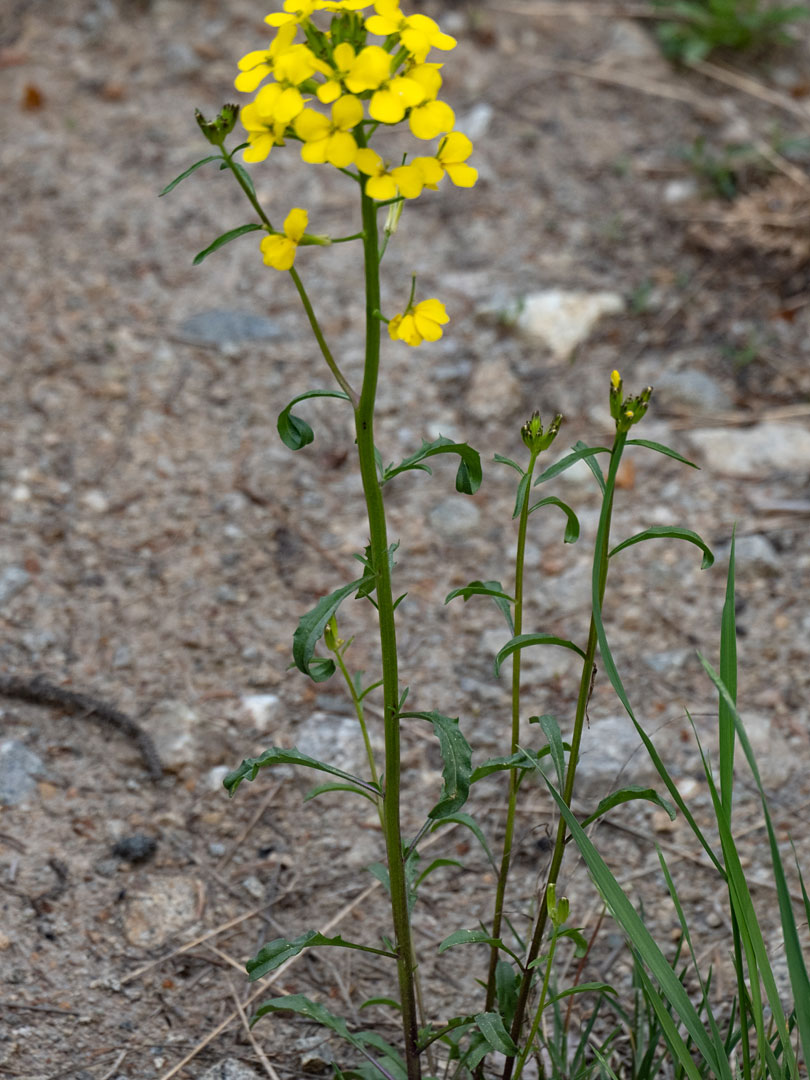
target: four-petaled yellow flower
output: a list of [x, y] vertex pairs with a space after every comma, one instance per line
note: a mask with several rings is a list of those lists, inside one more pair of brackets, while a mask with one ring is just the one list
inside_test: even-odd
[[333, 104], [331, 111], [331, 120], [312, 109], [304, 109], [295, 120], [295, 132], [303, 142], [301, 153], [302, 159], [310, 163], [329, 163], [338, 168], [345, 168], [353, 163], [358, 152], [357, 143], [351, 132], [364, 117], [362, 101], [351, 95], [344, 95]]
[[432, 47], [444, 50], [454, 49], [456, 43], [455, 39], [441, 31], [437, 23], [429, 17], [419, 13], [407, 17], [403, 15], [396, 0], [375, 0], [374, 6], [376, 13], [365, 20], [365, 26], [370, 32], [383, 37], [398, 34], [402, 45], [421, 64]]
[[289, 270], [293, 265], [298, 244], [304, 234], [308, 221], [308, 213], [304, 209], [296, 207], [291, 210], [284, 222], [284, 235], [278, 234], [269, 235], [262, 240], [260, 246], [263, 253], [264, 264], [279, 270]]
[[442, 326], [450, 321], [444, 306], [436, 297], [419, 302], [404, 313], [395, 316], [388, 323], [389, 336], [394, 340], [401, 340], [413, 347], [420, 345], [424, 341], [435, 341], [442, 337]]
[[461, 132], [453, 131], [442, 140], [436, 157], [439, 163], [454, 185], [462, 187], [471, 187], [475, 184], [478, 174], [476, 169], [465, 163], [473, 148], [470, 139]]

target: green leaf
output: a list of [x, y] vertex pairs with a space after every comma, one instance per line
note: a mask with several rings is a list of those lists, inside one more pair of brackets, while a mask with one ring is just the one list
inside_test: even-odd
[[223, 160], [219, 155], [209, 155], [193, 164], [171, 182], [160, 192], [158, 197], [161, 197], [169, 193], [185, 179], [203, 165], [210, 162]]
[[534, 487], [557, 476], [571, 467], [581, 460], [586, 460], [595, 455], [602, 453], [610, 454], [610, 449], [606, 447], [588, 447], [578, 441], [574, 449], [574, 452], [563, 458], [540, 474], [534, 482]]
[[342, 391], [320, 390], [312, 390], [295, 397], [278, 416], [277, 423], [277, 431], [283, 443], [294, 452], [313, 442], [314, 436], [312, 428], [301, 418], [293, 415], [291, 411], [294, 406], [304, 400], [312, 398], [325, 397], [349, 400], [348, 395]]
[[657, 442], [641, 439], [628, 439], [625, 445], [629, 446], [634, 445], [642, 446], [665, 455], [678, 461], [692, 468], [699, 469], [697, 465], [670, 448]]
[[249, 173], [241, 163], [232, 158], [231, 163], [232, 167], [236, 173], [240, 176], [250, 193], [255, 196], [255, 188], [251, 177]]
[[518, 994], [521, 978], [508, 961], [499, 958], [496, 967], [495, 974], [496, 998], [500, 1013], [509, 1025], [514, 1018], [518, 998]]
[[708, 546], [696, 532], [685, 528], [674, 526], [653, 526], [625, 540], [610, 551], [608, 557], [611, 558], [620, 551], [635, 544], [649, 539], [664, 538], [673, 538], [687, 541], [698, 547], [703, 553], [701, 569], [706, 569], [714, 563], [714, 556]]
[[525, 473], [521, 478], [517, 488], [515, 505], [512, 517], [514, 521], [521, 513], [526, 499], [526, 495], [530, 480], [529, 474]]
[[514, 633], [514, 627], [511, 610], [511, 606], [514, 602], [514, 598], [504, 591], [499, 581], [482, 581], [476, 580], [471, 582], [467, 586], [451, 591], [446, 597], [444, 603], [448, 603], [453, 599], [461, 596], [465, 602], [473, 595], [490, 596], [506, 620], [510, 630]]
[[454, 932], [442, 941], [438, 947], [438, 952], [441, 953], [452, 947], [465, 944], [483, 944], [500, 949], [510, 955], [519, 963], [519, 959], [513, 951], [507, 947], [503, 941], [499, 938], [492, 937], [486, 929], [461, 929]]
[[506, 658], [516, 651], [534, 645], [551, 644], [572, 650], [584, 659], [586, 654], [576, 645], [569, 640], [560, 638], [554, 635], [538, 633], [522, 634], [512, 638], [498, 653], [495, 660], [495, 675], [499, 678], [501, 665]]
[[335, 667], [333, 660], [322, 659], [311, 664], [316, 645], [323, 635], [326, 626], [341, 604], [350, 594], [374, 581], [373, 575], [367, 575], [347, 584], [321, 599], [312, 610], [306, 613], [300, 620], [293, 637], [292, 655], [296, 667], [305, 674], [309, 675], [315, 682], [323, 682], [333, 674]]
[[533, 751], [519, 752], [509, 756], [492, 758], [475, 768], [471, 775], [471, 785], [495, 772], [515, 769], [523, 771], [530, 771], [532, 767], [531, 763], [527, 760], [527, 754], [536, 760], [549, 754], [549, 747], [543, 747], [540, 751]]
[[206, 248], [195, 256], [193, 260], [193, 265], [198, 265], [208, 256], [236, 238], [251, 232], [263, 230], [263, 225], [256, 223], [250, 223], [231, 230], [221, 235]]
[[300, 765], [337, 776], [378, 796], [382, 794], [380, 788], [374, 784], [363, 780], [328, 764], [301, 753], [297, 748], [287, 749], [274, 746], [263, 752], [260, 756], [243, 760], [240, 766], [226, 775], [223, 781], [223, 785], [232, 797], [243, 780], [253, 781], [261, 768], [282, 764]]
[[417, 887], [436, 869], [447, 866], [452, 866], [464, 869], [462, 864], [457, 860], [445, 858], [437, 858], [430, 863], [426, 870], [422, 872], [416, 880], [415, 885]]
[[448, 814], [434, 824], [431, 831], [434, 832], [443, 825], [453, 823], [459, 824], [465, 827], [471, 831], [478, 841], [484, 852], [492, 868], [497, 870], [497, 866], [491, 851], [488, 845], [485, 837], [480, 827], [468, 813], [462, 811], [454, 814]]
[[310, 790], [304, 798], [304, 802], [309, 801], [323, 794], [331, 792], [346, 792], [358, 794], [376, 804], [377, 800], [374, 794], [350, 784], [325, 783]]
[[660, 797], [654, 789], [634, 785], [630, 785], [620, 790], [615, 792], [601, 800], [596, 809], [580, 823], [583, 828], [602, 816], [615, 806], [631, 801], [640, 800], [649, 801], [663, 808], [673, 821], [676, 817], [676, 811], [673, 805], [666, 800]]
[[[721, 621], [720, 677], [732, 701], [736, 703], [737, 695], [737, 661], [735, 595], [735, 551], [736, 525], [732, 534], [724, 604]], [[733, 717], [724, 697], [720, 693], [718, 715], [720, 789], [724, 808], [730, 822], [732, 815], [733, 781], [733, 770], [735, 747], [735, 730]]]
[[427, 458], [438, 454], [453, 453], [458, 454], [461, 460], [456, 474], [456, 491], [467, 494], [474, 494], [480, 486], [482, 478], [480, 455], [466, 443], [455, 443], [442, 435], [432, 442], [424, 441], [419, 451], [404, 460], [397, 466], [390, 466], [383, 472], [382, 483], [386, 483], [395, 476], [403, 472], [414, 469], [431, 472], [430, 467], [420, 464]]
[[560, 790], [564, 789], [566, 772], [564, 754], [564, 745], [558, 723], [553, 716], [545, 714], [538, 719], [542, 729], [548, 741], [548, 747], [555, 769]]
[[265, 944], [254, 957], [247, 962], [246, 967], [250, 981], [256, 981], [275, 969], [292, 957], [297, 955], [307, 948], [316, 947], [338, 947], [363, 951], [396, 959], [395, 954], [387, 951], [345, 940], [341, 936], [327, 937], [319, 932], [311, 930], [305, 932], [296, 939], [279, 938]]
[[616, 989], [609, 984], [600, 982], [589, 982], [587, 983], [581, 983], [554, 994], [549, 997], [547, 1004], [551, 1004], [567, 997], [578, 994], [591, 992], [617, 994]]
[[518, 1049], [504, 1025], [502, 1017], [496, 1012], [483, 1012], [475, 1015], [475, 1020], [477, 1027], [491, 1048], [509, 1057], [513, 1057], [518, 1053]]
[[513, 460], [498, 453], [494, 453], [493, 459], [496, 463], [500, 463], [508, 465], [522, 475], [525, 475], [525, 470]]
[[561, 796], [541, 772], [552, 796], [558, 807], [598, 889], [616, 920], [655, 978], [708, 1065], [720, 1080], [731, 1080], [731, 1070], [723, 1048], [712, 1041], [685, 990], [625, 893]]
[[533, 504], [529, 509], [529, 515], [539, 508], [546, 505], [556, 505], [565, 513], [567, 521], [564, 536], [564, 543], [574, 543], [579, 539], [580, 531], [579, 521], [576, 514], [570, 506], [557, 497], [547, 497]]
[[362, 1009], [376, 1005], [382, 1005], [393, 1008], [400, 1012], [401, 1008], [401, 1004], [394, 999], [385, 997], [372, 997], [364, 1001], [359, 1005], [359, 1009]]
[[435, 711], [429, 712], [399, 713], [400, 718], [422, 719], [431, 723], [439, 742], [443, 765], [443, 784], [440, 801], [431, 809], [428, 816], [432, 821], [441, 820], [456, 813], [466, 803], [469, 793], [471, 770], [471, 748], [459, 729], [458, 718], [447, 717]]

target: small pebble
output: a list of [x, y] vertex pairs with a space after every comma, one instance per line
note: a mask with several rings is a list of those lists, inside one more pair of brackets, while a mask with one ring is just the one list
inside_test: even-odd
[[128, 837], [124, 837], [117, 841], [112, 850], [113, 855], [134, 864], [141, 864], [150, 860], [154, 855], [157, 849], [157, 839], [146, 834], [137, 833]]

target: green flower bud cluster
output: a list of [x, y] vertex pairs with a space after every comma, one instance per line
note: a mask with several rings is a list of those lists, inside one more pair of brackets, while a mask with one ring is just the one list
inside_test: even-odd
[[617, 432], [622, 433], [627, 432], [629, 428], [640, 421], [646, 413], [653, 390], [651, 386], [644, 388], [640, 394], [623, 398], [623, 381], [618, 371], [614, 370], [611, 375], [610, 406], [611, 415], [615, 421]]
[[538, 454], [547, 449], [552, 443], [559, 431], [563, 418], [562, 414], [557, 414], [549, 424], [545, 432], [542, 424], [539, 411], [535, 410], [530, 419], [521, 427], [521, 438], [531, 453]]

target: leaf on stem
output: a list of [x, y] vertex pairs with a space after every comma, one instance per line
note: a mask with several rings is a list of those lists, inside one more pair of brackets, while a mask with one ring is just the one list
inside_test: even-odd
[[699, 469], [699, 466], [684, 457], [671, 448], [657, 442], [641, 439], [628, 439], [625, 445], [629, 446], [633, 445], [642, 446], [660, 453], [695, 469]]
[[604, 453], [610, 454], [610, 449], [606, 447], [587, 447], [583, 442], [578, 442], [575, 446], [572, 453], [563, 458], [540, 474], [534, 482], [534, 487], [547, 481], [567, 470], [581, 460], [588, 462], [590, 458], [597, 454]]
[[529, 634], [522, 634], [512, 638], [498, 653], [495, 659], [495, 676], [499, 678], [502, 662], [515, 652], [530, 646], [547, 644], [555, 645], [572, 650], [584, 659], [586, 654], [571, 641], [553, 635], [540, 633], [533, 633]]
[[475, 1015], [476, 1026], [488, 1044], [490, 1048], [509, 1057], [513, 1057], [518, 1053], [518, 1049], [504, 1025], [502, 1017], [496, 1012], [483, 1012]]
[[497, 757], [488, 760], [474, 769], [471, 775], [471, 784], [476, 782], [498, 771], [514, 770], [527, 771], [531, 770], [532, 764], [540, 758], [549, 755], [549, 747], [544, 747], [537, 751], [522, 751], [509, 756]]
[[184, 180], [204, 164], [215, 161], [222, 161], [220, 155], [210, 155], [202, 159], [198, 160], [172, 181], [160, 192], [158, 197], [161, 197], [169, 193]]
[[444, 603], [448, 603], [455, 598], [461, 596], [465, 603], [472, 595], [478, 595], [491, 597], [503, 615], [511, 632], [514, 632], [514, 625], [510, 606], [514, 603], [514, 598], [504, 591], [500, 582], [494, 580], [490, 581], [484, 581], [474, 580], [464, 587], [453, 590], [446, 597]]
[[303, 754], [296, 748], [287, 749], [274, 746], [263, 752], [260, 756], [243, 760], [240, 766], [226, 775], [223, 781], [223, 785], [232, 797], [243, 780], [254, 780], [262, 768], [280, 764], [300, 765], [337, 776], [377, 796], [382, 794], [381, 789], [372, 782], [363, 780], [333, 766]]
[[529, 515], [539, 508], [545, 505], [556, 505], [563, 511], [566, 516], [566, 526], [564, 534], [564, 543], [574, 543], [578, 540], [580, 533], [580, 528], [579, 521], [576, 514], [570, 506], [558, 498], [552, 496], [540, 500], [532, 505], [529, 509]]
[[472, 816], [462, 811], [457, 813], [447, 815], [435, 823], [431, 831], [435, 831], [443, 825], [453, 823], [462, 825], [471, 831], [478, 841], [484, 852], [491, 866], [497, 870], [495, 861], [482, 830]]
[[314, 436], [312, 428], [301, 418], [293, 415], [291, 411], [294, 406], [303, 400], [320, 397], [338, 398], [348, 400], [348, 395], [341, 391], [323, 390], [312, 390], [295, 397], [278, 416], [277, 423], [277, 431], [283, 443], [294, 452], [313, 442]]
[[461, 929], [454, 932], [442, 941], [438, 947], [438, 952], [441, 953], [457, 945], [472, 944], [483, 944], [500, 949], [510, 955], [519, 963], [519, 958], [505, 944], [500, 938], [492, 937], [486, 929]]
[[698, 534], [691, 530], [676, 526], [653, 526], [625, 540], [611, 550], [607, 557], [611, 558], [620, 551], [635, 544], [649, 539], [666, 538], [672, 538], [684, 540], [697, 546], [703, 553], [701, 569], [706, 569], [714, 563], [714, 556], [709, 547]]
[[471, 749], [466, 739], [460, 731], [458, 718], [447, 717], [435, 711], [427, 712], [400, 713], [400, 718], [422, 719], [431, 723], [438, 739], [444, 767], [442, 772], [443, 784], [440, 799], [428, 814], [428, 818], [435, 821], [444, 819], [460, 810], [468, 798], [471, 779]]
[[257, 223], [250, 223], [231, 230], [221, 235], [206, 248], [197, 254], [193, 260], [193, 265], [198, 265], [208, 256], [236, 238], [251, 232], [264, 230], [264, 226]]
[[343, 601], [351, 594], [357, 590], [373, 584], [374, 580], [372, 575], [365, 576], [347, 584], [324, 597], [308, 612], [302, 617], [294, 633], [292, 653], [295, 665], [299, 670], [308, 675], [316, 682], [323, 682], [333, 674], [335, 669], [334, 660], [323, 658], [313, 661], [314, 650], [327, 625]]
[[669, 802], [661, 797], [654, 789], [633, 785], [629, 785], [611, 794], [600, 801], [596, 809], [579, 823], [584, 828], [616, 806], [630, 801], [643, 800], [651, 802], [659, 806], [666, 811], [671, 820], [675, 820], [676, 814], [675, 807]]
[[375, 795], [368, 791], [350, 784], [325, 783], [310, 790], [304, 798], [304, 802], [309, 801], [325, 793], [343, 791], [360, 795], [372, 802], [376, 803], [377, 800]]
[[250, 981], [255, 981], [277, 968], [289, 959], [297, 955], [307, 948], [316, 947], [338, 947], [363, 951], [396, 959], [395, 954], [376, 948], [343, 939], [341, 936], [327, 937], [317, 931], [309, 930], [294, 939], [278, 938], [265, 944], [254, 957], [247, 961], [246, 968]]
[[482, 468], [478, 452], [465, 443], [455, 443], [447, 437], [441, 436], [432, 442], [423, 441], [421, 448], [416, 453], [405, 459], [397, 466], [391, 465], [383, 471], [381, 482], [386, 483], [395, 476], [406, 471], [416, 469], [431, 473], [431, 469], [423, 463], [425, 459], [439, 454], [452, 453], [458, 454], [461, 460], [456, 475], [456, 491], [467, 494], [474, 494], [480, 486], [482, 479]]

